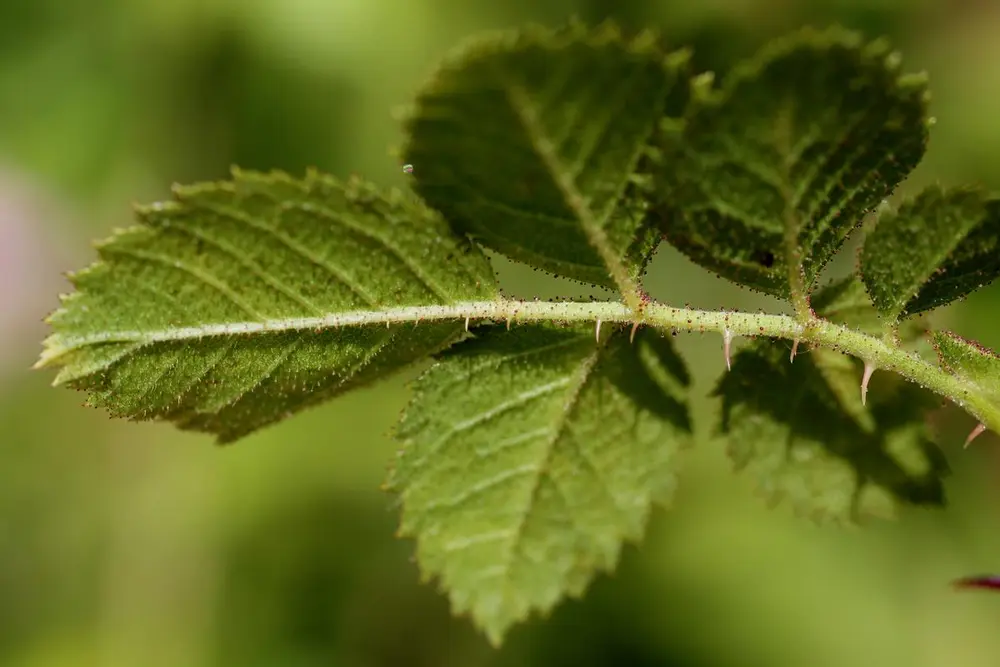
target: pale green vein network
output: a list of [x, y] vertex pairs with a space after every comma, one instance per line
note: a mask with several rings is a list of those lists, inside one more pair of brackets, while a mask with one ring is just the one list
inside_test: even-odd
[[[334, 279], [340, 281], [356, 293], [366, 304], [374, 306], [376, 302], [375, 297], [367, 293], [355, 278], [337, 266], [317, 255], [304, 246], [278, 231], [265, 226], [258, 225], [252, 218], [241, 215], [236, 211], [212, 207], [221, 214], [229, 216], [248, 225], [261, 230], [300, 256], [306, 261], [311, 262], [327, 271]], [[310, 304], [311, 309], [316, 309], [314, 305]]]
[[484, 255], [411, 196], [396, 192], [382, 192], [360, 181], [341, 182], [312, 172], [303, 179], [236, 171], [231, 182], [177, 188], [176, 200], [139, 209], [140, 225], [124, 231], [97, 246], [101, 261], [71, 278], [77, 289], [49, 319], [54, 331], [46, 341], [38, 366], [62, 366], [55, 382], [89, 391], [89, 402], [122, 417], [170, 420], [182, 428], [210, 432], [226, 443], [349, 389], [375, 381], [449, 346], [466, 335], [460, 318], [437, 318], [416, 327], [402, 322], [420, 320], [423, 312], [474, 300], [487, 303], [496, 298], [495, 278]]
[[480, 329], [477, 338], [451, 351], [416, 383], [414, 398], [396, 432], [404, 447], [390, 476], [389, 487], [401, 496], [403, 507], [402, 534], [417, 538], [417, 558], [425, 574], [440, 577], [457, 612], [469, 612], [494, 643], [498, 643], [508, 627], [533, 611], [546, 611], [565, 595], [579, 595], [595, 573], [613, 568], [623, 541], [639, 539], [652, 502], [666, 500], [673, 485], [673, 455], [690, 429], [684, 390], [689, 380], [667, 337], [646, 328], [631, 342], [625, 328], [609, 327], [602, 341], [595, 341], [590, 327], [575, 325], [565, 328], [534, 324], [507, 331], [502, 327]]

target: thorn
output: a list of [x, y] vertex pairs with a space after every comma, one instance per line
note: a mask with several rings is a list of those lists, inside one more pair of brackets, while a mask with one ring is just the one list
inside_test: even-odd
[[390, 321], [388, 320], [387, 319], [386, 324], [387, 329], [391, 328], [390, 327]]
[[972, 430], [968, 436], [965, 441], [964, 447], [968, 447], [971, 442], [977, 437], [981, 434], [986, 431], [986, 427], [984, 423], [980, 423]]
[[634, 337], [637, 330], [641, 322], [637, 321], [634, 323], [630, 333], [630, 344], [634, 342]]
[[876, 367], [866, 360], [861, 384], [861, 397], [863, 405], [866, 405], [866, 400], [869, 381]]
[[725, 328], [723, 334], [723, 340], [724, 354], [727, 367], [727, 370], [731, 370], [731, 344], [733, 336], [731, 331], [727, 328]]
[[599, 317], [596, 321], [595, 336], [596, 341], [599, 342], [600, 338], [600, 331], [602, 322], [600, 318]]
[[465, 321], [465, 331], [468, 332], [469, 330], [470, 317], [468, 316], [466, 316]]
[[793, 363], [796, 355], [799, 343], [799, 339], [794, 339], [793, 344], [790, 355], [790, 363]]
[[511, 325], [511, 317], [508, 316], [506, 320], [506, 327], [509, 332]]

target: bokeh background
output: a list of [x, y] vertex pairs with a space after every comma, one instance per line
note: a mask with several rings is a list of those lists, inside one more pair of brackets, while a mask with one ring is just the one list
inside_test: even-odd
[[[1000, 569], [1000, 439], [990, 433], [962, 451], [971, 418], [951, 409], [932, 416], [953, 468], [947, 511], [911, 511], [860, 530], [815, 526], [780, 507], [770, 511], [754, 495], [750, 480], [732, 474], [721, 444], [709, 437], [713, 405], [703, 397], [723, 367], [718, 336], [678, 338], [694, 372], [700, 445], [688, 453], [674, 509], [656, 512], [643, 547], [627, 547], [616, 574], [599, 577], [582, 600], [564, 602], [549, 618], [516, 628], [503, 648], [495, 652], [464, 618], [451, 618], [445, 596], [419, 580], [411, 543], [394, 539], [398, 516], [379, 486], [395, 447], [386, 435], [407, 397], [404, 377], [343, 398], [226, 448], [165, 425], [118, 422], [82, 405], [82, 394], [49, 388], [52, 372], [29, 372], [45, 330], [41, 320], [67, 286], [60, 274], [93, 261], [89, 240], [130, 223], [130, 203], [166, 198], [171, 183], [226, 177], [229, 165], [300, 172], [309, 165], [343, 176], [356, 172], [386, 184], [406, 184], [392, 150], [402, 139], [391, 109], [406, 103], [440, 56], [470, 33], [533, 21], [555, 24], [574, 12], [590, 22], [613, 16], [627, 27], [657, 26], [677, 45], [694, 45], [697, 64], [721, 71], [769, 38], [801, 25], [839, 23], [894, 40], [910, 68], [930, 71], [937, 121], [927, 159], [908, 184], [975, 180], [1000, 189], [1000, 4], [986, 0], [690, 0], [512, 0], [502, 3], [468, 0], [3, 0], [0, 4], [0, 665], [7, 667], [394, 667], [563, 666], [1000, 666], [1000, 595], [955, 593], [947, 584], [956, 576]], [[761, 301], [706, 274], [670, 250], [663, 250], [648, 280], [653, 295], [703, 307], [755, 307]], [[937, 322], [1000, 349], [1000, 284], [938, 314]], [[497, 262], [509, 292], [526, 296], [573, 293], [579, 289], [545, 282], [535, 273]]]

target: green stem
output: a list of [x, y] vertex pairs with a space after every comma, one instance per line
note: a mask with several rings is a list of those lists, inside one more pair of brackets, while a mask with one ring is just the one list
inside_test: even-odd
[[[157, 330], [132, 330], [97, 333], [80, 337], [55, 334], [46, 341], [45, 351], [35, 367], [49, 366], [68, 353], [85, 346], [113, 342], [147, 344], [166, 341], [193, 340], [214, 336], [261, 334], [349, 326], [391, 325], [436, 320], [488, 320], [516, 322], [537, 321], [636, 323], [635, 313], [621, 302], [553, 302], [500, 299], [495, 301], [463, 302], [439, 306], [401, 307], [367, 311], [353, 311], [314, 317], [225, 323]], [[994, 432], [1000, 432], [1000, 406], [995, 405], [973, 385], [912, 353], [894, 346], [892, 342], [821, 319], [813, 319], [804, 324], [789, 316], [738, 312], [694, 310], [652, 302], [645, 305], [640, 323], [658, 328], [694, 332], [730, 333], [735, 336], [788, 339], [832, 349], [857, 357], [879, 369], [892, 371], [958, 404]]]

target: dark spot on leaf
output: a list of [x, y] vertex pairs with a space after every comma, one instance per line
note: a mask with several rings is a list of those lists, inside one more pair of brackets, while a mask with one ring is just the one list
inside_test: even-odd
[[772, 252], [765, 250], [756, 250], [753, 255], [753, 261], [767, 268], [773, 267], [776, 258]]

